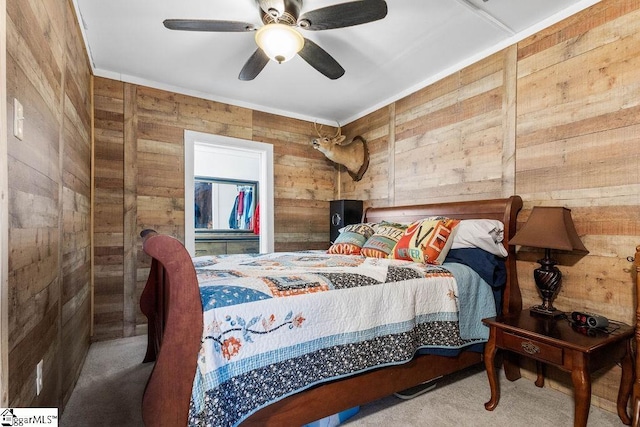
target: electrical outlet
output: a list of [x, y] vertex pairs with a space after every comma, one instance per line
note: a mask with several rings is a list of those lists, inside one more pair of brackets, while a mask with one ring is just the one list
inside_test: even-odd
[[43, 386], [43, 360], [42, 360], [37, 364], [36, 373], [36, 392], [38, 396], [42, 390]]
[[19, 99], [14, 98], [14, 136], [22, 141], [24, 134], [24, 113], [22, 104], [17, 100]]

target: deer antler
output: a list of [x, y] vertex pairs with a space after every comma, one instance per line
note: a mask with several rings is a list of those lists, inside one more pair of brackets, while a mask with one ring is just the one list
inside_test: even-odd
[[323, 127], [323, 125], [320, 125], [320, 129], [317, 128], [317, 122], [314, 122], [314, 128], [317, 134], [320, 138], [321, 138], [325, 137], [321, 134], [321, 130]]
[[314, 122], [314, 129], [319, 137], [322, 138], [326, 138], [334, 140], [339, 137], [341, 136], [341, 126], [339, 122], [336, 122], [338, 126], [336, 134], [332, 137], [330, 137], [327, 135], [322, 135], [321, 131], [324, 125], [320, 125], [320, 126], [319, 130], [317, 126], [317, 122], [318, 121]]

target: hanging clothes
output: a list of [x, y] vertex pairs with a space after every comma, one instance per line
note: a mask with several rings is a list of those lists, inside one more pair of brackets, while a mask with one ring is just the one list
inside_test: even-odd
[[233, 208], [232, 209], [229, 218], [229, 228], [232, 229], [236, 229], [238, 228], [237, 213], [237, 209], [239, 200], [239, 196], [236, 196]]
[[236, 207], [236, 229], [241, 229], [243, 225], [242, 217], [244, 208], [244, 190], [241, 188], [238, 193], [237, 197], [238, 201], [238, 203]]
[[244, 189], [241, 189], [238, 194], [238, 201], [237, 210], [238, 216], [242, 215], [244, 211], [244, 201], [245, 193]]
[[251, 222], [251, 218], [253, 211], [253, 202], [252, 187], [237, 186], [238, 191], [229, 220], [229, 227], [232, 229], [250, 229]]
[[244, 202], [245, 206], [244, 213], [244, 220], [243, 229], [249, 230], [250, 229], [253, 212], [253, 196], [252, 191], [250, 188], [246, 193]]
[[259, 235], [260, 233], [260, 225], [259, 216], [260, 218], [259, 209], [259, 202], [257, 202], [255, 208], [254, 213], [252, 219], [252, 226], [254, 234]]

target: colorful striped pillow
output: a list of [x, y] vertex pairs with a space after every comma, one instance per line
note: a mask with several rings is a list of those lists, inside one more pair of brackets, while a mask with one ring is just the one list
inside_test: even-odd
[[389, 257], [398, 241], [405, 231], [408, 225], [388, 222], [381, 222], [375, 226], [375, 232], [365, 243], [361, 250], [361, 254], [368, 257], [383, 258]]
[[374, 233], [374, 224], [364, 223], [348, 225], [339, 230], [339, 235], [331, 246], [328, 251], [329, 254], [358, 255], [361, 253], [361, 248]]

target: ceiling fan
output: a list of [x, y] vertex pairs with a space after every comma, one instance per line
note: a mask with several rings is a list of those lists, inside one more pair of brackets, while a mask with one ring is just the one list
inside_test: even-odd
[[279, 63], [286, 62], [297, 54], [318, 71], [330, 79], [338, 79], [346, 72], [331, 55], [315, 43], [301, 35], [297, 28], [314, 31], [342, 28], [366, 23], [382, 19], [387, 15], [387, 3], [383, 0], [361, 0], [333, 5], [313, 10], [300, 15], [303, 0], [256, 0], [264, 26], [257, 28], [254, 24], [245, 22], [218, 20], [181, 19], [167, 19], [163, 23], [166, 28], [173, 30], [216, 32], [256, 32], [255, 37], [258, 48], [248, 59], [239, 74], [239, 80], [253, 80], [263, 69], [271, 59]]

